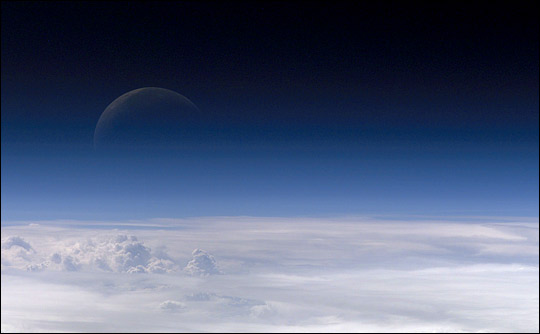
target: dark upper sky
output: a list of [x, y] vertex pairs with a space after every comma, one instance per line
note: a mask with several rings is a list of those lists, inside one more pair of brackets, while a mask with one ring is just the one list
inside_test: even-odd
[[[536, 9], [528, 2], [474, 4], [467, 2], [426, 2], [421, 6], [403, 2], [224, 2], [51, 2], [1, 2], [2, 60], [2, 218], [43, 217], [44, 212], [70, 217], [101, 208], [104, 213], [133, 205], [149, 209], [142, 216], [226, 214], [353, 213], [401, 208], [406, 212], [423, 213], [426, 206], [446, 212], [464, 210], [494, 212], [510, 203], [507, 212], [533, 214], [538, 211], [539, 22]], [[115, 182], [119, 175], [86, 171], [93, 164], [73, 157], [91, 150], [94, 128], [103, 110], [117, 97], [133, 89], [150, 86], [167, 88], [187, 96], [204, 113], [218, 134], [213, 141], [234, 149], [244, 145], [251, 153], [190, 149], [190, 153], [161, 165], [145, 159], [129, 178]], [[70, 205], [76, 212], [62, 210], [62, 200], [77, 200], [73, 188], [88, 196]], [[169, 209], [181, 199], [190, 210], [179, 212]], [[169, 170], [172, 179], [163, 180], [161, 170]], [[131, 205], [110, 200], [121, 196]], [[154, 181], [137, 182], [143, 174]]]
[[[523, 3], [509, 3], [486, 6], [472, 6], [468, 3], [426, 4], [420, 7], [398, 2], [365, 3], [358, 6], [351, 3], [235, 2], [46, 2], [2, 2], [2, 97], [3, 140], [78, 140], [77, 135], [88, 134], [106, 106], [121, 94], [139, 87], [156, 86], [175, 90], [186, 96], [217, 120], [242, 126], [286, 124], [364, 127], [386, 125], [433, 127], [478, 127], [483, 129], [533, 127], [538, 124], [538, 20], [534, 10]], [[38, 133], [30, 134], [22, 130], [34, 124]], [[76, 131], [55, 131], [69, 128]]]

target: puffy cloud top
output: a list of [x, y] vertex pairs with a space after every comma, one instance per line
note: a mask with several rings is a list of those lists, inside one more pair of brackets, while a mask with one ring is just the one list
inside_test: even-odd
[[[33, 247], [21, 237], [17, 236], [10, 236], [1, 240], [1, 262], [2, 268], [6, 267], [11, 267], [26, 268], [30, 264], [40, 260]], [[37, 265], [31, 268], [27, 268], [26, 270], [37, 271], [43, 270], [46, 266], [41, 266]]]
[[223, 273], [219, 269], [216, 262], [214, 257], [210, 254], [203, 250], [199, 249], [195, 249], [192, 253], [193, 259], [188, 263], [184, 269], [184, 271], [191, 275], [196, 276], [205, 276], [219, 274]]
[[96, 240], [89, 239], [85, 241], [62, 245], [52, 255], [37, 254], [29, 243], [17, 236], [11, 236], [2, 241], [2, 264], [16, 265], [29, 271], [41, 271], [47, 269], [66, 271], [92, 270], [97, 269], [103, 271], [130, 273], [165, 273], [177, 270], [177, 265], [164, 253], [159, 256], [153, 255], [150, 248], [146, 246], [134, 236], [119, 235], [112, 238]]
[[185, 303], [184, 303], [177, 301], [171, 300], [167, 300], [160, 304], [160, 308], [165, 311], [177, 311], [185, 309], [186, 307]]
[[27, 242], [22, 238], [18, 236], [11, 236], [1, 241], [3, 242], [2, 243], [2, 248], [5, 249], [10, 249], [15, 246], [21, 247], [27, 251], [29, 251], [33, 250], [33, 249], [29, 243]]
[[[173, 262], [167, 259], [161, 259], [152, 255], [150, 248], [146, 246], [134, 236], [119, 235], [113, 238], [96, 243], [92, 241], [84, 243], [77, 243], [68, 249], [67, 255], [72, 257], [81, 262], [106, 271], [133, 273], [143, 273], [152, 272], [161, 273], [173, 271], [175, 266]], [[76, 268], [70, 265], [66, 266], [65, 259], [63, 261], [66, 270], [70, 270]]]

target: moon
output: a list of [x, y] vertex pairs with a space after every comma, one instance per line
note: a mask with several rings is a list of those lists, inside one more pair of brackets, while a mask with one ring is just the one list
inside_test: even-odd
[[154, 146], [171, 145], [176, 143], [180, 140], [187, 140], [195, 136], [200, 119], [200, 111], [191, 101], [184, 96], [171, 90], [155, 87], [146, 87], [130, 91], [122, 95], [109, 104], [100, 117], [96, 126], [94, 136], [94, 145], [96, 149], [106, 148]]

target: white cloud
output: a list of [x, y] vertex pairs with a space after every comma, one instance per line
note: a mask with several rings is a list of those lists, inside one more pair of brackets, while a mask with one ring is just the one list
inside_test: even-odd
[[41, 270], [44, 268], [34, 267], [33, 268], [31, 262], [36, 260], [37, 256], [35, 251], [29, 243], [19, 236], [15, 235], [2, 239], [1, 247], [2, 251], [2, 256], [1, 260], [2, 268], [6, 266], [28, 267], [29, 266], [35, 270]]
[[48, 266], [48, 263], [44, 262], [45, 263], [35, 264], [31, 264], [26, 266], [27, 271], [38, 272], [36, 271], [41, 271], [45, 270]]
[[191, 275], [196, 276], [206, 276], [210, 275], [221, 274], [221, 272], [218, 268], [215, 258], [210, 254], [203, 250], [199, 249], [195, 249], [192, 253], [192, 260], [188, 263], [184, 269], [184, 271]]
[[168, 300], [160, 304], [160, 309], [167, 311], [174, 311], [174, 312], [182, 310], [186, 308], [186, 305], [183, 303], [178, 301]]
[[[177, 270], [177, 265], [172, 261], [166, 258], [167, 254], [162, 252], [157, 256], [152, 254], [150, 248], [146, 246], [134, 236], [120, 234], [113, 237], [104, 237], [90, 238], [74, 241], [68, 239], [56, 243], [52, 252], [48, 254], [48, 249], [43, 249], [37, 252], [22, 238], [18, 236], [8, 237], [2, 244], [2, 261], [10, 264], [14, 267], [25, 267], [30, 271], [52, 270], [75, 271], [85, 270], [90, 271], [96, 270], [132, 273], [165, 273]], [[32, 258], [39, 259], [40, 263], [22, 263], [18, 266], [13, 264], [17, 258], [32, 262]]]
[[253, 306], [264, 305], [263, 301], [232, 296], [228, 296], [220, 295], [215, 293], [201, 292], [193, 293], [185, 296], [184, 299], [189, 302], [212, 302], [217, 304], [221, 304], [233, 307], [247, 307], [249, 308]]
[[2, 331], [174, 331], [334, 332], [487, 331], [512, 332], [538, 332], [539, 291], [538, 246], [538, 223], [533, 221], [513, 222], [490, 221], [406, 221], [345, 218], [341, 219], [215, 217], [189, 220], [158, 219], [147, 222], [114, 223], [114, 229], [102, 222], [99, 228], [75, 227], [78, 223], [28, 222], [24, 225], [2, 226]]
[[21, 247], [22, 248], [27, 251], [32, 251], [33, 249], [24, 239], [18, 236], [11, 236], [2, 240], [2, 249], [10, 249], [15, 246]]
[[276, 309], [272, 304], [264, 303], [265, 304], [254, 305], [250, 310], [250, 316], [255, 318], [268, 319], [275, 317], [279, 314], [278, 313]]

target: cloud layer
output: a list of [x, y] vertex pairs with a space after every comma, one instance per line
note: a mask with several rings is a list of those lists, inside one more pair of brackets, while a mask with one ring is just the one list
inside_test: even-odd
[[534, 219], [485, 217], [481, 219], [430, 220], [424, 219], [402, 221], [388, 219], [342, 218], [338, 219], [215, 217], [187, 220], [165, 219], [121, 223], [61, 221], [55, 222], [28, 222], [2, 227], [2, 331], [292, 331], [349, 331], [353, 332], [388, 331], [487, 331], [538, 332], [538, 222]]

